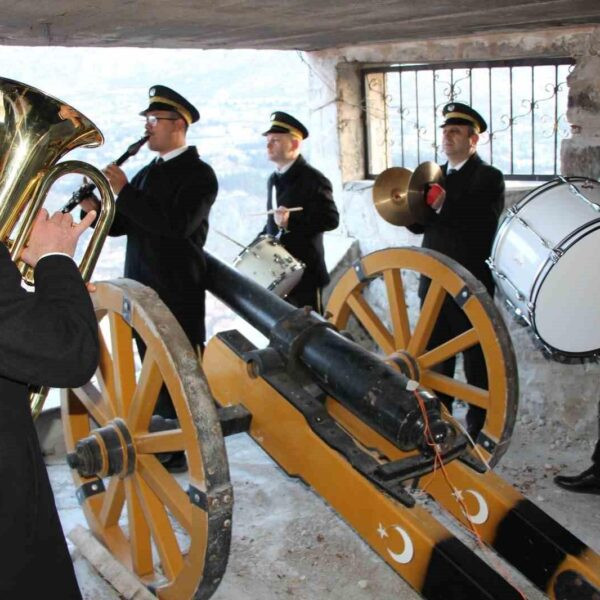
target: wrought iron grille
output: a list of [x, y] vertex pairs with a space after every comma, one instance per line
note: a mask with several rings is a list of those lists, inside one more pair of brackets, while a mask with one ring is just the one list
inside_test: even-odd
[[363, 92], [366, 150], [366, 173], [372, 178], [390, 166], [403, 166], [412, 170], [425, 161], [444, 162], [441, 145], [442, 106], [451, 101], [465, 102], [479, 111], [488, 123], [488, 131], [479, 136], [478, 151], [482, 158], [500, 169], [507, 179], [547, 180], [559, 173], [560, 141], [570, 133], [566, 119], [567, 97], [567, 77], [575, 61], [569, 58], [553, 58], [533, 61], [524, 60], [387, 66], [363, 69]]

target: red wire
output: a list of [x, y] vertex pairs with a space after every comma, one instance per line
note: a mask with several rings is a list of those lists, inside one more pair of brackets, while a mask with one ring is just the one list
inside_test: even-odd
[[[416, 389], [413, 393], [417, 399], [424, 420], [425, 426], [424, 430], [426, 443], [432, 448], [434, 455], [433, 477], [430, 479], [430, 483], [435, 476], [439, 466], [449, 487], [452, 491], [452, 494], [460, 506], [466, 519], [469, 528], [475, 537], [478, 544], [483, 551], [488, 554], [491, 562], [496, 562], [494, 557], [485, 544], [476, 526], [467, 516], [468, 514], [465, 503], [460, 493], [451, 481], [443, 461], [439, 447], [433, 440], [433, 436], [431, 432], [426, 408], [423, 399]], [[514, 587], [524, 600], [527, 600], [527, 596], [512, 582], [510, 576], [501, 565], [496, 565], [496, 570]], [[426, 487], [423, 488], [425, 492]]]

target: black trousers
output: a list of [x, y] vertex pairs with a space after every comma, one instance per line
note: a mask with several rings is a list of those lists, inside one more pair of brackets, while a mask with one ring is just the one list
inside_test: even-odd
[[323, 309], [321, 297], [322, 297], [321, 288], [317, 287], [303, 287], [299, 288], [298, 286], [292, 290], [285, 299], [291, 304], [300, 308], [304, 306], [311, 306], [314, 311], [320, 314], [323, 314]]
[[[462, 310], [451, 297], [447, 296], [440, 311], [439, 317], [435, 325], [427, 348], [432, 349], [453, 338], [471, 328], [471, 324]], [[488, 385], [487, 370], [484, 357], [479, 344], [463, 352], [464, 370], [468, 384], [487, 389]], [[486, 411], [480, 407], [469, 405], [466, 420], [468, 433], [475, 438], [484, 424]], [[456, 358], [452, 357], [437, 366], [433, 370], [449, 377], [455, 376]], [[438, 393], [441, 402], [451, 411], [453, 398], [445, 394]]]
[[[154, 412], [152, 413], [168, 419], [176, 419], [177, 415], [171, 398], [165, 385], [163, 384], [159, 392]], [[133, 336], [137, 346], [141, 361], [143, 361], [146, 351], [146, 346], [144, 342], [137, 332], [134, 329]], [[202, 358], [204, 347], [203, 343], [192, 347], [201, 359]]]
[[46, 468], [42, 456], [28, 403], [24, 397], [22, 402], [1, 402], [0, 407], [0, 533], [3, 550], [0, 568], [0, 599], [31, 599], [49, 597], [65, 600], [82, 600], [60, 522]]

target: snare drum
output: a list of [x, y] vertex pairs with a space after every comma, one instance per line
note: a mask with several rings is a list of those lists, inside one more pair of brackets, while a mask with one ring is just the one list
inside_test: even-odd
[[234, 261], [233, 267], [257, 283], [281, 297], [285, 297], [296, 285], [300, 280], [304, 271], [305, 265], [296, 259], [280, 244], [270, 236], [264, 235], [259, 237], [239, 254]]
[[534, 190], [508, 210], [496, 234], [491, 257], [488, 261], [498, 287], [510, 308], [530, 326], [545, 350], [558, 360], [565, 356], [584, 357], [598, 354], [600, 347], [600, 185], [598, 181], [577, 177], [564, 178], [560, 177]]

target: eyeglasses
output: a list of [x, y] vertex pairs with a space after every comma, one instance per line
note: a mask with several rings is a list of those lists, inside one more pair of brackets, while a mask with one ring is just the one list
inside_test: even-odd
[[182, 117], [160, 117], [153, 115], [148, 115], [144, 117], [146, 122], [149, 126], [153, 127], [157, 125], [159, 120], [175, 121], [180, 119]]

